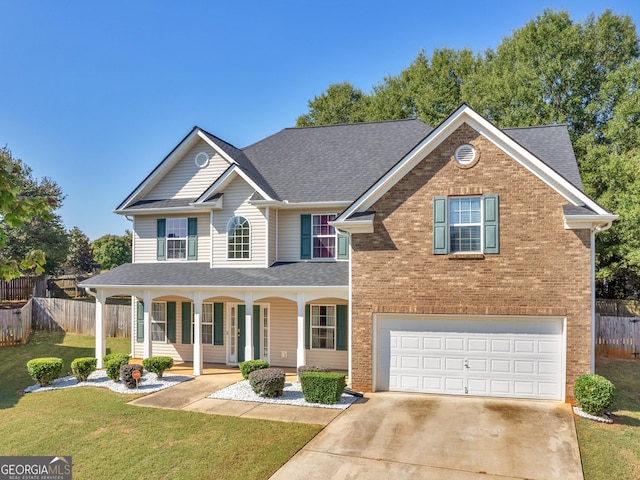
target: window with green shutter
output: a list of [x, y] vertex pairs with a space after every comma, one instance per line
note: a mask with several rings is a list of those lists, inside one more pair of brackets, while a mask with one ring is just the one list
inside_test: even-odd
[[479, 196], [458, 196], [454, 197], [438, 196], [433, 199], [433, 254], [477, 253], [494, 254], [499, 253], [499, 195], [491, 194]]
[[170, 343], [176, 343], [176, 302], [166, 302], [166, 317], [167, 341]]
[[182, 330], [182, 344], [191, 344], [192, 320], [192, 304], [189, 302], [182, 302], [181, 310]]

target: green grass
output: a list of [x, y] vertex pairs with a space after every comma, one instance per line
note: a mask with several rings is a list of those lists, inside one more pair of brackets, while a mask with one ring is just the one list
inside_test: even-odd
[[[73, 358], [93, 355], [93, 337], [65, 334], [36, 333], [28, 345], [0, 348], [0, 424], [2, 428], [1, 455], [72, 455], [74, 479], [148, 478], [205, 479], [266, 479], [322, 429], [317, 426], [210, 415], [192, 412], [144, 408], [126, 404], [135, 396], [118, 394], [99, 388], [78, 388], [21, 395], [18, 391], [34, 383], [26, 373], [26, 362], [33, 357], [56, 356], [63, 358], [66, 372]], [[111, 352], [129, 353], [130, 341], [125, 339], [107, 339], [107, 346]]]
[[617, 416], [613, 425], [598, 423], [576, 417], [576, 424], [585, 480], [599, 480], [640, 478], [640, 360], [607, 359], [599, 358], [596, 365], [596, 372], [610, 380], [616, 387], [616, 398], [611, 409]]

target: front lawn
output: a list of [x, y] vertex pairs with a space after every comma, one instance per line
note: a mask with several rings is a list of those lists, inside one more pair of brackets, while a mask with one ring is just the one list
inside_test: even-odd
[[597, 423], [580, 418], [575, 418], [585, 480], [599, 480], [640, 478], [640, 360], [629, 360], [606, 358], [598, 358], [596, 364], [597, 373], [609, 379], [616, 387], [616, 401], [610, 410], [616, 414], [613, 425]]
[[[28, 345], [0, 348], [0, 424], [2, 428], [0, 455], [72, 455], [74, 479], [125, 478], [129, 479], [168, 478], [266, 479], [322, 429], [312, 425], [276, 422], [210, 415], [193, 412], [154, 409], [132, 406], [126, 403], [138, 396], [118, 394], [98, 388], [78, 388], [20, 395], [18, 391], [34, 383], [26, 373], [26, 362], [31, 358], [43, 356], [57, 356], [64, 359], [64, 372], [68, 372], [72, 358], [94, 355], [93, 337], [65, 334], [35, 333]], [[110, 339], [106, 340], [110, 352], [129, 353], [130, 339]]]

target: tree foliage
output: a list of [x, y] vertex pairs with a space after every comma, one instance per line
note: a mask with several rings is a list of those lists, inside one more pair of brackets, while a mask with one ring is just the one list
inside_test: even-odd
[[76, 226], [69, 231], [69, 244], [68, 253], [65, 264], [65, 269], [77, 273], [86, 273], [91, 271], [94, 263], [93, 255], [89, 240], [89, 238]]
[[[0, 278], [7, 280], [17, 277], [24, 273], [43, 273], [45, 264], [49, 259], [46, 254], [49, 240], [43, 233], [50, 224], [55, 224], [56, 218], [52, 213], [62, 199], [61, 192], [55, 183], [48, 178], [38, 182], [32, 178], [31, 169], [20, 160], [13, 157], [9, 149], [5, 147], [0, 150]], [[30, 234], [40, 236], [32, 241], [24, 241]]]
[[597, 17], [593, 14], [580, 23], [574, 22], [566, 11], [547, 10], [508, 36], [495, 48], [474, 54], [471, 50], [435, 49], [430, 56], [421, 51], [411, 64], [397, 75], [388, 76], [367, 94], [347, 82], [329, 86], [326, 92], [309, 102], [309, 112], [298, 118], [297, 126], [409, 118], [418, 118], [435, 127], [464, 101], [501, 128], [566, 123], [573, 142], [586, 193], [620, 217], [608, 231], [598, 234], [596, 261], [599, 295], [622, 297], [640, 297], [640, 45], [636, 27], [630, 17], [606, 10]]
[[130, 231], [126, 229], [125, 235], [121, 236], [110, 234], [105, 235], [92, 242], [91, 247], [95, 261], [100, 264], [102, 269], [109, 270], [118, 266], [132, 261], [132, 235]]

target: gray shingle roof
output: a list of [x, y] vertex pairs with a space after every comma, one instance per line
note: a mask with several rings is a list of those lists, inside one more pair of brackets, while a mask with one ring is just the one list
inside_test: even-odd
[[583, 192], [583, 187], [575, 156], [572, 145], [566, 125], [553, 125], [549, 126], [516, 128], [502, 129], [506, 134], [539, 158], [579, 189]]
[[128, 207], [128, 209], [141, 209], [139, 210], [158, 208], [166, 208], [185, 207], [196, 200], [196, 198], [179, 198], [177, 199], [155, 200], [144, 200], [136, 202]]
[[336, 125], [302, 128], [287, 128], [242, 150], [277, 194], [279, 199], [294, 202], [353, 201], [383, 175], [397, 162], [430, 133], [433, 129], [419, 120], [406, 120]]
[[313, 262], [277, 263], [268, 268], [210, 268], [209, 263], [179, 262], [148, 263], [126, 264], [86, 280], [79, 285], [83, 287], [134, 286], [159, 286], [266, 287], [337, 286], [348, 286], [348, 262]]
[[563, 214], [567, 216], [583, 216], [587, 215], [592, 216], [598, 216], [598, 214], [592, 210], [586, 207], [570, 205], [563, 205]]

